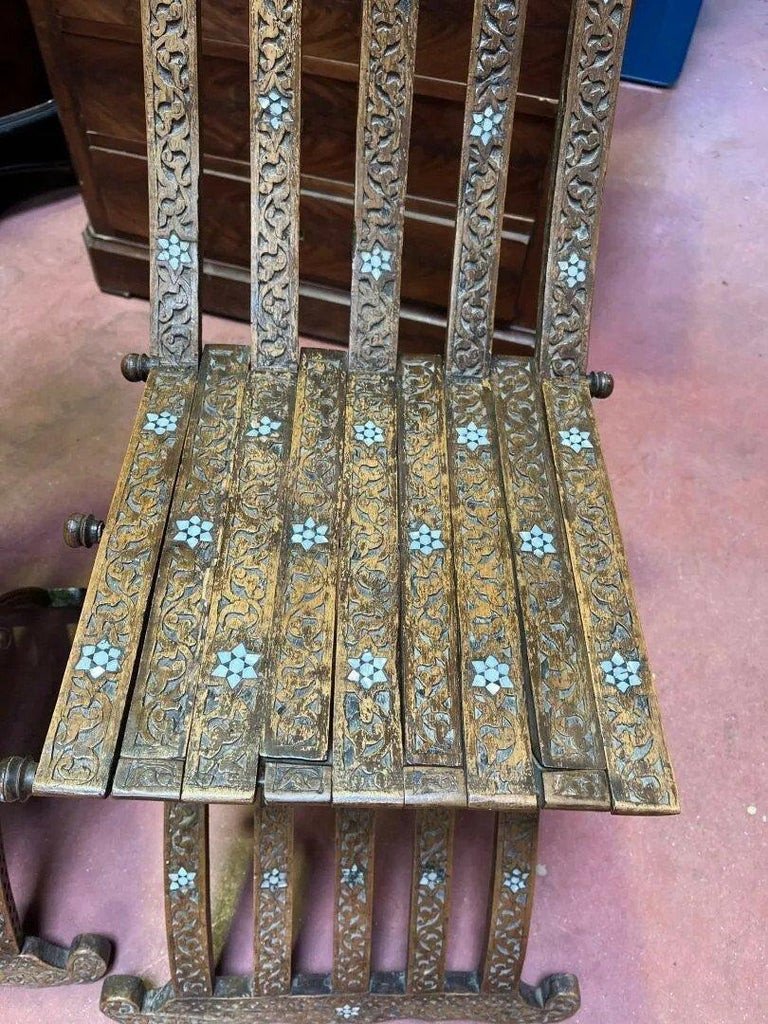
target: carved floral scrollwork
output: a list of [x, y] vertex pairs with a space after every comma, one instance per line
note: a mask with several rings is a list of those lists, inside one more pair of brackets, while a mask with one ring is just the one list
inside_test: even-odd
[[579, 0], [574, 14], [573, 53], [562, 113], [562, 130], [554, 191], [541, 320], [540, 362], [549, 375], [572, 377], [585, 372], [593, 290], [601, 198], [631, 0]]
[[501, 226], [525, 16], [526, 0], [478, 0], [475, 10], [473, 50], [470, 59], [470, 79], [467, 92], [451, 301], [448, 330], [447, 369], [448, 374], [480, 375], [488, 372], [493, 332], [495, 300], [501, 241]]
[[370, 810], [336, 810], [336, 925], [334, 943], [334, 990], [341, 992], [364, 992], [368, 987], [371, 949], [370, 944], [373, 889], [373, 841], [374, 815]]
[[[398, 542], [396, 452], [395, 448], [396, 416], [394, 380], [379, 374], [351, 374], [348, 378], [341, 522], [343, 526], [339, 570], [334, 708], [334, 795], [345, 792], [362, 801], [362, 794], [375, 794], [375, 799], [403, 800], [402, 751], [397, 656], [400, 600]], [[356, 428], [371, 421], [370, 440]]]
[[520, 985], [520, 992], [478, 994], [473, 992], [384, 994], [339, 992], [333, 995], [315, 996], [292, 995], [272, 997], [222, 996], [210, 999], [187, 998], [177, 1001], [163, 989], [146, 993], [142, 1007], [138, 1002], [144, 990], [138, 978], [114, 976], [105, 982], [101, 1004], [102, 1011], [119, 1022], [136, 1015], [140, 1024], [164, 1024], [225, 1022], [231, 1024], [335, 1024], [351, 1019], [357, 1024], [377, 1024], [389, 1020], [414, 1019], [426, 1022], [443, 1022], [472, 1019], [488, 1024], [551, 1024], [568, 1019], [580, 1009], [580, 995], [577, 980], [573, 975], [559, 974], [547, 977], [539, 986]]
[[195, 365], [199, 357], [198, 245], [199, 110], [198, 87], [197, 0], [143, 0], [144, 54], [147, 112], [151, 271], [151, 353], [165, 363]]
[[535, 857], [538, 829], [537, 818], [499, 813], [497, 827], [497, 844], [493, 904], [491, 914], [492, 927], [484, 966], [482, 987], [486, 991], [517, 991], [526, 950], [535, 872]]
[[[484, 383], [461, 380], [447, 386], [447, 412], [449, 467], [452, 481], [454, 546], [460, 636], [467, 785], [470, 803], [485, 803], [504, 795], [504, 803], [534, 808], [536, 804], [516, 602], [514, 573], [508, 537], [500, 468], [498, 464], [490, 389]], [[461, 443], [459, 429], [471, 422], [488, 437], [488, 445]]]
[[210, 911], [208, 900], [207, 835], [207, 807], [169, 801], [165, 806], [165, 873], [166, 913], [169, 938], [169, 950], [174, 989], [178, 995], [208, 995], [212, 994], [213, 974]]
[[345, 371], [342, 358], [313, 352], [304, 358], [297, 393], [291, 475], [286, 487], [286, 521], [292, 525], [293, 538], [283, 548], [277, 595], [270, 668], [265, 747], [269, 755], [322, 761], [328, 753], [336, 583], [338, 564], [338, 512], [343, 440]]
[[507, 507], [513, 538], [527, 648], [540, 757], [544, 765], [566, 768], [601, 767], [604, 762], [577, 597], [570, 562], [538, 380], [531, 360], [499, 360], [494, 364], [493, 381]]
[[301, 0], [265, 0], [251, 5], [252, 226], [252, 289], [251, 300], [252, 344], [257, 366], [294, 367], [298, 361], [298, 286], [300, 107], [300, 68]]
[[574, 386], [571, 382], [553, 381], [544, 383], [544, 394], [551, 437], [566, 432], [572, 424], [586, 425], [591, 441], [589, 447], [554, 444], [554, 451], [575, 578], [578, 590], [598, 709], [602, 721], [606, 756], [614, 805], [635, 813], [647, 807], [672, 812], [677, 808], [676, 788], [662, 731], [659, 712], [621, 538], [591, 408], [588, 385]]
[[363, 37], [362, 41], [356, 196], [356, 241], [353, 260], [350, 359], [351, 367], [372, 370], [394, 369], [396, 359], [400, 294], [400, 269], [413, 82], [418, 0], [365, 0], [362, 13]]
[[453, 812], [442, 809], [428, 809], [420, 812], [417, 817], [414, 868], [414, 894], [412, 900], [409, 957], [409, 988], [418, 991], [440, 991], [443, 986], [446, 935], [447, 931], [453, 830]]
[[450, 495], [446, 457], [443, 400], [443, 374], [438, 360], [425, 358], [402, 358], [399, 369], [400, 477], [400, 532], [410, 543], [402, 543], [403, 707], [406, 763], [417, 765], [458, 765], [462, 763], [460, 711], [461, 704], [457, 676], [455, 605], [451, 544]]
[[258, 809], [255, 830], [254, 884], [255, 894], [255, 987], [258, 994], [267, 995], [291, 991], [291, 941], [293, 834], [293, 818], [291, 809], [276, 807]]

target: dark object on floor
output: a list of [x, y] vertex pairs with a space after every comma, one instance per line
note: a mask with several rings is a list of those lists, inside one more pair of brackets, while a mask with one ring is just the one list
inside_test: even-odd
[[[629, 8], [625, 0], [575, 0], [551, 162], [553, 170], [537, 274], [541, 284], [534, 357], [494, 353], [494, 315], [503, 237], [507, 171], [522, 111], [515, 109], [527, 4], [475, 0], [464, 113], [458, 130], [460, 169], [444, 356], [403, 356], [398, 350], [408, 164], [422, 140], [411, 120], [419, 10], [417, 0], [363, 0], [360, 50], [348, 353], [309, 350], [299, 359], [300, 141], [302, 118], [300, 3], [251, 5], [251, 345], [202, 347], [199, 296], [201, 279], [198, 3], [146, 0], [142, 8], [148, 136], [151, 315], [149, 357], [125, 359], [123, 374], [146, 384], [105, 526], [79, 518], [68, 535], [100, 540], [92, 579], [32, 789], [39, 795], [144, 798], [165, 801], [164, 887], [171, 985], [149, 993], [137, 976], [109, 979], [101, 1006], [114, 1019], [318, 1022], [406, 1017], [542, 1022], [567, 1019], [580, 1005], [576, 979], [558, 973], [534, 990], [521, 982], [535, 877], [538, 813], [546, 808], [674, 815], [678, 799], [591, 402], [612, 390], [611, 374], [586, 372], [600, 205]], [[207, 813], [210, 803], [254, 804], [255, 963], [252, 978], [216, 978], [211, 937]], [[295, 877], [293, 808], [324, 804], [336, 810], [334, 960], [329, 976], [297, 976], [291, 964]], [[382, 975], [371, 968], [375, 807], [414, 808], [412, 891], [408, 957], [404, 972]], [[460, 807], [494, 812], [495, 850], [492, 886], [478, 883], [477, 898], [489, 906], [483, 963], [460, 977], [444, 970], [456, 811]]]
[[669, 86], [674, 85], [682, 70], [701, 8], [702, 0], [635, 0], [622, 69], [622, 78], [650, 85]]
[[51, 96], [42, 59], [26, 5], [25, 0], [4, 0], [0, 38], [0, 213], [21, 200], [50, 189], [65, 187], [76, 183], [56, 105]]

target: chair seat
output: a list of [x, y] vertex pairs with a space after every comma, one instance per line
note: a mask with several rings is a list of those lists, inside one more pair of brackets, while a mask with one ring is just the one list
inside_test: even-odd
[[540, 381], [531, 360], [497, 357], [490, 380], [444, 379], [440, 357], [401, 357], [395, 373], [349, 373], [342, 353], [305, 349], [299, 370], [250, 369], [244, 348], [210, 345], [199, 368], [159, 368], [149, 375], [34, 786], [37, 793], [126, 796], [212, 802], [253, 801], [261, 785], [266, 802], [313, 801], [352, 805], [413, 804], [535, 811], [537, 806], [606, 809], [627, 813], [675, 813], [678, 803], [586, 382]]

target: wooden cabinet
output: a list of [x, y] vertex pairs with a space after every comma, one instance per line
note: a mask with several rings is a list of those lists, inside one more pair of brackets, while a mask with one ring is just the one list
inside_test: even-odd
[[[90, 218], [85, 236], [97, 281], [107, 291], [147, 296], [147, 184], [138, 0], [29, 0]], [[351, 267], [360, 0], [304, 0], [302, 92], [301, 331], [316, 336], [346, 341]], [[404, 250], [401, 334], [406, 345], [441, 346], [449, 291], [465, 85], [473, 8], [472, 0], [421, 0]], [[203, 308], [208, 311], [245, 319], [248, 315], [249, 201], [248, 159], [247, 0], [203, 0], [202, 85], [203, 176], [202, 187], [202, 238], [205, 261]], [[530, 4], [507, 192], [497, 309], [497, 334], [503, 340], [525, 342], [536, 323], [541, 255], [541, 210], [546, 189], [570, 10], [569, 0]]]

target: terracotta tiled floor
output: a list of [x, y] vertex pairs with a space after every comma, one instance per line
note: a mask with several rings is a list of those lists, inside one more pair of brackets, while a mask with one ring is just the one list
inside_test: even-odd
[[[597, 409], [682, 794], [683, 816], [667, 821], [550, 813], [542, 821], [537, 899], [526, 975], [533, 980], [552, 970], [573, 969], [583, 985], [581, 1024], [755, 1024], [768, 1018], [765, 976], [768, 909], [768, 792], [766, 766], [766, 595], [764, 546], [768, 519], [766, 464], [768, 161], [768, 5], [764, 0], [708, 0], [680, 87], [668, 93], [623, 87], [606, 198], [591, 364], [617, 374], [616, 395]], [[97, 292], [79, 234], [86, 218], [79, 198], [68, 197], [12, 214], [0, 222], [0, 457], [1, 587], [85, 583], [92, 556], [63, 548], [59, 528], [68, 511], [106, 509], [139, 393], [119, 377], [120, 354], [146, 347], [147, 305]], [[61, 941], [82, 930], [101, 931], [117, 939], [115, 969], [165, 981], [157, 805], [41, 801], [1, 809], [14, 887], [31, 929]], [[99, 985], [75, 989], [0, 993], [0, 1018], [7, 1024], [96, 1024]], [[407, 889], [396, 836], [385, 820], [382, 839], [394, 846], [387, 879], [392, 897], [377, 923], [377, 960], [381, 967], [399, 966]], [[2, 681], [14, 721], [2, 734], [0, 752], [29, 749], [41, 741], [21, 711], [54, 700], [48, 674]], [[216, 818], [218, 891], [231, 902], [238, 893], [237, 868], [244, 868], [246, 822]], [[451, 951], [454, 966], [468, 965], [476, 948], [468, 889], [460, 880], [456, 910], [466, 925]], [[248, 971], [248, 911], [241, 903], [223, 969]], [[298, 954], [308, 968], [328, 964], [328, 927]], [[209, 341], [246, 337], [243, 326], [214, 320], [205, 323]], [[468, 881], [483, 841], [480, 835], [464, 851], [462, 877]], [[327, 872], [322, 870], [312, 918], [328, 910]], [[60, 667], [61, 646], [51, 645], [40, 662]], [[323, 865], [322, 843], [311, 855]]]

